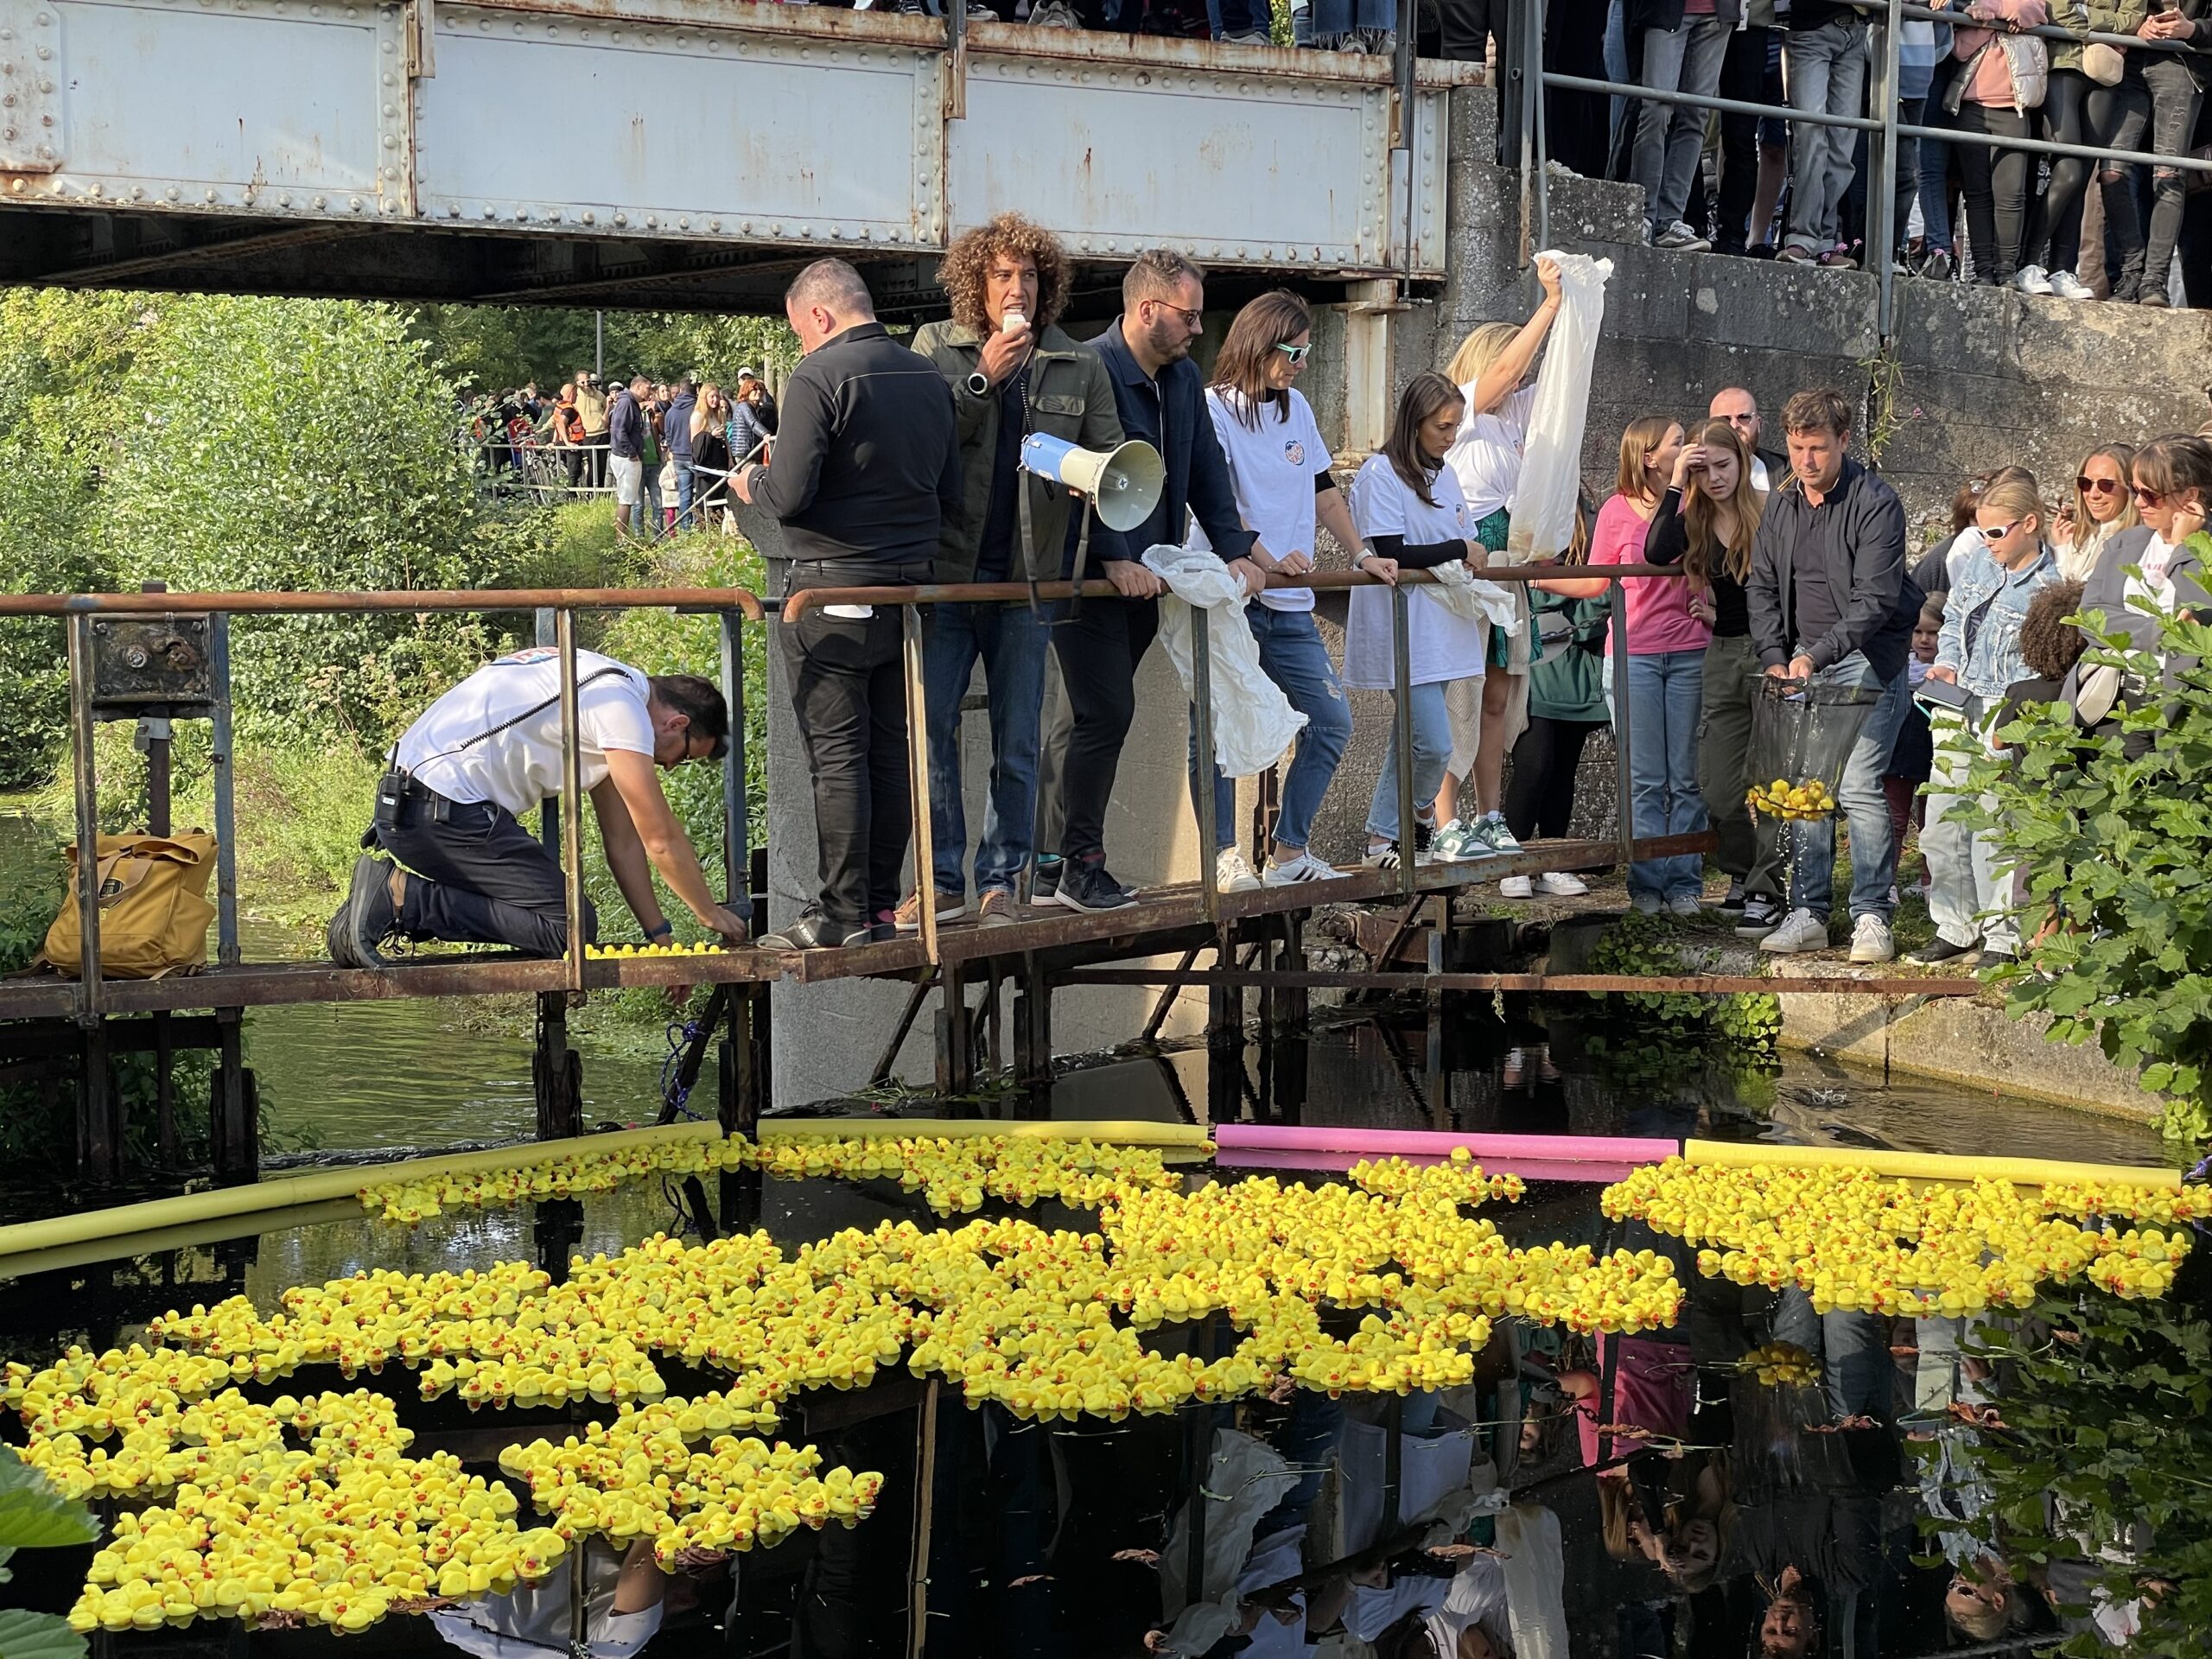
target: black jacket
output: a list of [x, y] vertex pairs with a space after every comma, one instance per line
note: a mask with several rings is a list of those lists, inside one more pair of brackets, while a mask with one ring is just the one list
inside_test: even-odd
[[694, 459], [690, 433], [690, 423], [696, 407], [696, 395], [688, 390], [673, 395], [664, 418], [667, 451], [680, 463], [689, 463]]
[[[1244, 527], [1236, 502], [1233, 482], [1205, 401], [1205, 379], [1197, 364], [1186, 357], [1163, 368], [1156, 381], [1148, 377], [1129, 351], [1118, 319], [1091, 343], [1108, 369], [1123, 435], [1154, 443], [1165, 462], [1165, 486], [1160, 505], [1166, 540], [1180, 545], [1186, 539], [1185, 513], [1194, 514], [1217, 555], [1226, 563], [1247, 556], [1256, 537]], [[1101, 525], [1093, 531], [1092, 560], [1139, 560], [1148, 546], [1138, 532], [1115, 532]]]
[[945, 520], [959, 521], [963, 512], [963, 479], [952, 395], [937, 369], [872, 321], [850, 327], [809, 353], [787, 383], [772, 465], [752, 484], [753, 501], [786, 527], [785, 549], [793, 561], [822, 561], [838, 567], [832, 572], [793, 572], [794, 587], [901, 581], [911, 565], [932, 562]]
[[[1769, 497], [1755, 542], [1746, 595], [1751, 635], [1763, 666], [1787, 664], [1802, 646], [1817, 671], [1859, 651], [1885, 683], [1903, 671], [1923, 595], [1904, 570], [1904, 514], [1896, 493], [1858, 462], [1847, 457], [1836, 486], [1817, 508], [1807, 502], [1802, 485], [1795, 477]], [[1800, 561], [1820, 559], [1831, 593], [1838, 596], [1839, 621], [1818, 639], [1801, 640], [1796, 637], [1793, 570]]]

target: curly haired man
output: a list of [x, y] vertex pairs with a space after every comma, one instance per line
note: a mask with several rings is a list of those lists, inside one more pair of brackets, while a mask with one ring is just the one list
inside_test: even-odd
[[[959, 524], [947, 518], [935, 563], [938, 580], [950, 582], [1057, 579], [1062, 573], [1071, 498], [1064, 486], [1020, 470], [1020, 446], [1029, 433], [1044, 433], [1093, 449], [1111, 449], [1123, 439], [1112, 386], [1100, 357], [1056, 326], [1070, 289], [1071, 262], [1052, 234], [1011, 212], [964, 233], [950, 246], [938, 272], [952, 315], [919, 328], [912, 341], [950, 384], [957, 410], [966, 509]], [[937, 913], [940, 922], [966, 915], [966, 834], [959, 768], [960, 705], [979, 658], [985, 667], [992, 745], [988, 812], [973, 869], [982, 923], [994, 925], [1015, 920], [1016, 890], [1033, 852], [1047, 633], [1028, 605], [938, 604], [928, 613], [925, 649]], [[919, 893], [899, 907], [897, 925], [906, 931], [919, 927]]]

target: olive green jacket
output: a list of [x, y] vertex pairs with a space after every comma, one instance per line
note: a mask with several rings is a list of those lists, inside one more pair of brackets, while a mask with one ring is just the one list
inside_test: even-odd
[[[958, 524], [948, 518], [936, 561], [935, 579], [944, 583], [973, 581], [988, 509], [997, 448], [1001, 400], [996, 388], [977, 397], [966, 383], [978, 370], [982, 337], [965, 325], [948, 321], [925, 324], [913, 335], [913, 349], [929, 357], [953, 389], [963, 476], [964, 512]], [[1033, 353], [1029, 396], [1030, 429], [1092, 449], [1110, 449], [1124, 441], [1109, 376], [1097, 354], [1053, 324], [1042, 330]], [[1020, 481], [1028, 490], [1033, 545], [1028, 551], [1029, 572], [1039, 581], [1059, 578], [1071, 500], [1065, 486], [1024, 472]], [[1013, 578], [1023, 575], [1019, 520]]]
[[[2149, 13], [2148, 0], [2051, 0], [2050, 22], [2071, 30], [2133, 35]], [[2081, 70], [2084, 48], [2082, 44], [2047, 40], [2050, 67], [2056, 70]]]

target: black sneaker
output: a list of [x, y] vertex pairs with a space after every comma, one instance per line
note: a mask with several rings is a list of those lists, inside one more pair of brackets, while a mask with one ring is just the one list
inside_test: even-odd
[[1985, 971], [2011, 965], [2018, 960], [2014, 953], [2007, 950], [1984, 949], [1979, 954], [1974, 965], [1977, 969]]
[[1029, 904], [1038, 907], [1057, 907], [1060, 902], [1058, 894], [1065, 861], [1058, 857], [1039, 858], [1033, 868]]
[[1778, 901], [1764, 895], [1747, 895], [1743, 900], [1741, 916], [1736, 931], [1738, 938], [1753, 940], [1763, 939], [1778, 927], [1785, 912]]
[[1960, 944], [1950, 941], [1939, 935], [1929, 944], [1910, 953], [1908, 961], [1921, 965], [1932, 965], [1953, 960], [1973, 952], [1976, 947], [1974, 944]]
[[349, 884], [348, 897], [327, 925], [325, 939], [332, 962], [350, 969], [378, 969], [392, 965], [378, 949], [392, 934], [397, 918], [388, 889], [392, 864], [365, 854], [356, 861]]
[[1120, 883], [1106, 870], [1103, 859], [1065, 862], [1056, 893], [1058, 905], [1084, 913], [1116, 910], [1133, 906], [1137, 901], [1135, 893]]
[[1417, 865], [1428, 863], [1438, 834], [1438, 827], [1433, 822], [1425, 822], [1416, 818], [1414, 827], [1413, 849]]

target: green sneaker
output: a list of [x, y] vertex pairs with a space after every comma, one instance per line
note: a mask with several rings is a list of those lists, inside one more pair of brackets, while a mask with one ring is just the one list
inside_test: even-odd
[[1502, 815], [1493, 813], [1478, 821], [1473, 828], [1472, 834], [1480, 845], [1481, 852], [1477, 855], [1510, 855], [1521, 854], [1524, 849], [1511, 832]]
[[1455, 817], [1435, 832], [1431, 851], [1432, 859], [1442, 861], [1468, 861], [1488, 855], [1487, 849], [1480, 843], [1478, 830]]

